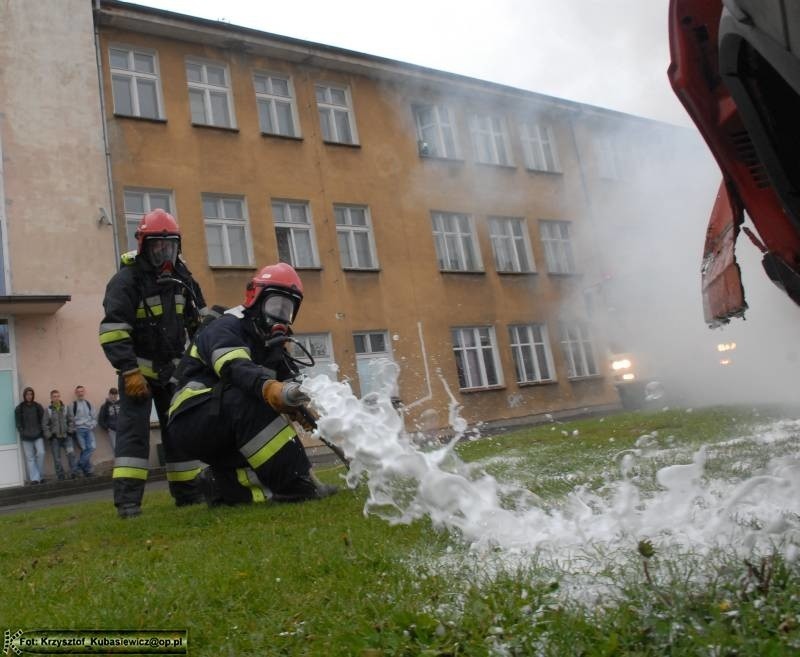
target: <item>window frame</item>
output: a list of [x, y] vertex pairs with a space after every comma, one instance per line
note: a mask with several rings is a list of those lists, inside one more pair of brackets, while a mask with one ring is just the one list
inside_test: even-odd
[[[536, 171], [550, 173], [563, 173], [558, 152], [558, 145], [552, 125], [548, 122], [529, 119], [521, 122], [520, 136], [526, 168], [531, 171]], [[548, 153], [553, 164], [551, 168], [547, 163]]]
[[[359, 363], [369, 363], [373, 361], [381, 360], [385, 359], [395, 363], [391, 342], [391, 338], [388, 330], [375, 330], [352, 331], [353, 343], [353, 352], [355, 356], [356, 364], [356, 371], [358, 376], [359, 386], [359, 391], [362, 397], [364, 396], [363, 384], [361, 372], [358, 367]], [[372, 349], [372, 340], [375, 335], [382, 336], [384, 343], [384, 349], [379, 351]], [[357, 336], [364, 337], [366, 342], [369, 346], [369, 351], [359, 352], [356, 340]], [[395, 397], [399, 395], [398, 385], [396, 380], [391, 393]]]
[[618, 181], [622, 179], [622, 168], [621, 153], [610, 135], [594, 135], [593, 144], [597, 174], [599, 178], [612, 181]]
[[[434, 210], [431, 213], [432, 230], [437, 261], [440, 272], [451, 273], [455, 272], [476, 273], [485, 273], [474, 216], [465, 213]], [[447, 231], [441, 232], [436, 229], [436, 217], [462, 217], [467, 219], [470, 229], [469, 236], [476, 268], [470, 269], [466, 267], [467, 263], [464, 248], [464, 237], [466, 233]], [[459, 259], [463, 258], [463, 268], [447, 268], [443, 266], [449, 261], [445, 259], [449, 254], [447, 235], [457, 238]]]
[[[523, 324], [512, 324], [508, 326], [509, 338], [516, 378], [518, 385], [530, 385], [556, 382], [557, 378], [547, 325], [543, 322], [532, 322]], [[534, 371], [534, 376], [529, 378], [523, 352], [526, 347], [529, 352], [529, 360]], [[536, 347], [542, 345], [544, 364], [550, 376], [546, 377], [542, 376], [542, 364], [540, 355]], [[535, 338], [534, 329], [538, 329], [540, 337], [539, 342]], [[521, 335], [521, 330], [525, 330], [525, 336]], [[520, 378], [520, 373], [524, 374], [525, 378]]]
[[[379, 269], [379, 266], [370, 209], [368, 205], [348, 204], [333, 204], [334, 220], [337, 236], [337, 248], [339, 248], [340, 263], [342, 270], [373, 271]], [[371, 261], [370, 266], [362, 266], [358, 264], [352, 264], [357, 258], [358, 251], [355, 244], [355, 233], [366, 233], [367, 237]], [[349, 218], [353, 209], [359, 209], [364, 211], [366, 226], [358, 226], [351, 224], [338, 224], [337, 210], [344, 210]], [[351, 264], [345, 265], [339, 239], [340, 234], [346, 234], [348, 246], [348, 254]]]
[[[209, 267], [237, 267], [250, 268], [254, 267], [253, 241], [250, 229], [249, 214], [245, 195], [235, 195], [211, 193], [205, 193], [200, 194], [203, 210], [203, 218], [204, 236]], [[239, 227], [244, 226], [244, 235], [248, 261], [244, 263], [234, 263], [231, 256], [230, 241], [228, 234], [229, 226]], [[217, 226], [221, 227], [223, 258], [225, 262], [212, 264], [208, 244], [207, 230], [209, 226]], [[242, 219], [224, 217], [224, 201], [237, 201], [241, 203]], [[217, 217], [210, 218], [205, 215], [205, 204], [209, 201], [214, 201], [217, 205]]]
[[[189, 97], [189, 109], [191, 124], [197, 126], [211, 127], [236, 130], [238, 129], [236, 118], [231, 76], [228, 64], [196, 57], [188, 56], [184, 62], [184, 71], [186, 78]], [[224, 89], [230, 122], [229, 125], [213, 122], [213, 107], [210, 100], [212, 91], [218, 93]], [[196, 121], [191, 110], [191, 91], [199, 91], [203, 92], [204, 111], [206, 120], [211, 117], [212, 121]], [[208, 81], [207, 69], [209, 65], [223, 70], [225, 78], [225, 86], [221, 87]], [[189, 81], [188, 68], [189, 64], [202, 67], [203, 72], [201, 77], [205, 77], [205, 82]]]
[[[487, 220], [487, 228], [491, 244], [496, 271], [500, 273], [537, 273], [536, 265], [532, 250], [527, 222], [524, 217], [518, 217], [495, 215], [488, 215]], [[500, 265], [497, 255], [497, 239], [510, 240], [512, 245], [510, 249], [514, 261], [512, 269], [500, 269]], [[513, 235], [513, 229], [503, 235], [497, 235], [493, 233], [493, 224], [499, 223], [504, 226], [511, 226], [513, 222], [518, 222], [521, 226], [521, 236]], [[528, 269], [523, 269], [519, 261], [519, 253], [516, 247], [516, 240], [521, 240], [525, 254], [528, 259]]]
[[[477, 361], [480, 377], [479, 385], [470, 385], [462, 386], [462, 377], [459, 373], [458, 379], [460, 391], [475, 391], [500, 388], [504, 387], [504, 378], [499, 353], [496, 333], [493, 326], [460, 326], [450, 328], [453, 353], [456, 363], [456, 370], [463, 372], [463, 381], [468, 384], [472, 383], [472, 377], [468, 372], [468, 368], [459, 370], [459, 359], [457, 352], [461, 351], [476, 350], [483, 352], [485, 348], [480, 342], [480, 331], [487, 331], [490, 342], [489, 346], [491, 353], [494, 368], [497, 379], [496, 383], [489, 383], [487, 376], [486, 364], [484, 358], [478, 357]], [[456, 332], [463, 332], [472, 331], [474, 346], [458, 346], [455, 336]], [[469, 362], [462, 357], [461, 362], [465, 363]]]
[[[314, 96], [317, 107], [320, 127], [320, 135], [324, 143], [356, 146], [360, 145], [355, 117], [355, 113], [350, 85], [336, 82], [318, 81], [314, 83]], [[322, 115], [323, 109], [328, 111], [327, 116], [331, 116], [334, 111], [346, 111], [352, 141], [346, 141], [339, 138], [335, 120], [326, 119], [327, 124], [330, 131], [330, 138], [326, 138], [322, 126]], [[330, 97], [330, 89], [336, 89], [345, 93], [346, 106], [337, 105], [330, 101], [320, 102], [317, 96], [318, 88], [324, 88]]]
[[[126, 117], [160, 121], [166, 120], [161, 82], [159, 58], [157, 49], [134, 46], [121, 43], [109, 43], [108, 48], [109, 74], [112, 97], [113, 115]], [[142, 116], [138, 86], [135, 82], [139, 79], [154, 81], [156, 100], [157, 117]], [[114, 90], [114, 76], [128, 78], [129, 90], [131, 98], [132, 115], [117, 110], [117, 99]], [[139, 72], [135, 70], [135, 57], [136, 53], [153, 57], [154, 73]], [[127, 51], [129, 64], [133, 63], [134, 68], [124, 69], [118, 69], [113, 64], [111, 50]]]
[[[254, 70], [252, 74], [253, 87], [256, 99], [256, 106], [260, 131], [266, 135], [301, 139], [302, 135], [297, 106], [297, 99], [292, 76], [288, 74], [263, 70]], [[291, 112], [293, 133], [289, 134], [267, 131], [261, 122], [260, 102], [268, 102], [270, 116], [276, 126], [278, 125], [275, 103], [288, 103]], [[268, 78], [271, 87], [273, 77], [286, 81], [290, 96], [288, 98], [278, 95], [258, 91], [255, 86], [257, 78]]]
[[[423, 157], [457, 160], [462, 159], [455, 116], [450, 106], [440, 103], [413, 103], [412, 108], [416, 130], [419, 154]], [[421, 121], [420, 112], [425, 110], [432, 110], [435, 116], [435, 122], [424, 126]], [[447, 142], [443, 133], [445, 127], [449, 130], [453, 148], [453, 153], [447, 152], [446, 146]], [[435, 130], [435, 140], [432, 144], [427, 138], [424, 131], [431, 128]], [[442, 119], [442, 114], [446, 114], [446, 120]]]
[[[469, 117], [469, 125], [475, 159], [478, 163], [504, 167], [514, 167], [515, 165], [509, 134], [509, 126], [504, 116], [490, 113], [474, 112]], [[480, 139], [485, 139], [484, 145], [489, 144], [489, 159], [484, 159], [480, 143]], [[502, 143], [506, 157], [502, 160], [498, 145], [498, 137]], [[488, 128], [479, 124], [485, 120], [488, 124]]]
[[[559, 320], [559, 339], [562, 351], [567, 367], [568, 378], [572, 380], [599, 377], [600, 372], [596, 346], [588, 320]], [[586, 357], [586, 344], [590, 347], [591, 364], [591, 369]], [[580, 357], [581, 373], [576, 367], [576, 348]], [[573, 339], [569, 332], [572, 328], [577, 329], [577, 339]]]
[[[294, 235], [295, 231], [306, 230], [309, 234], [310, 245], [312, 254], [312, 264], [301, 264], [294, 262], [286, 263], [297, 269], [317, 269], [321, 268], [314, 225], [313, 216], [311, 212], [310, 202], [306, 200], [279, 198], [271, 198], [270, 203], [279, 261], [284, 262], [281, 258], [277, 229], [281, 228], [290, 230], [290, 242], [289, 246], [293, 261], [297, 260]], [[307, 220], [307, 224], [302, 224], [298, 222], [284, 221], [277, 221], [274, 209], [276, 204], [284, 205], [284, 216], [292, 216], [285, 211], [293, 205], [302, 205], [304, 209], [304, 214]], [[307, 229], [299, 228], [308, 225]]]
[[[330, 378], [337, 381], [338, 375], [338, 365], [335, 360], [332, 337], [330, 332], [309, 332], [307, 333], [296, 333], [292, 335], [292, 338], [300, 342], [311, 352], [315, 362], [314, 369], [321, 366], [326, 366], [332, 376]], [[328, 356], [322, 357], [315, 356], [311, 350], [309, 341], [314, 338], [322, 338], [325, 343]], [[308, 377], [307, 368], [301, 368], [300, 372]]]
[[[548, 273], [560, 275], [573, 275], [578, 273], [576, 265], [575, 257], [570, 229], [572, 222], [561, 220], [540, 219], [539, 224], [540, 237], [545, 253], [545, 261], [547, 265]], [[567, 237], [550, 235], [549, 231], [551, 226], [565, 227], [567, 231]]]
[[[126, 249], [129, 251], [138, 249], [138, 244], [132, 232], [129, 232], [131, 228], [135, 231], [141, 221], [141, 218], [149, 212], [159, 207], [152, 204], [151, 195], [164, 195], [168, 198], [169, 204], [169, 208], [162, 208], [172, 215], [176, 217], [174, 197], [173, 190], [155, 188], [133, 187], [123, 187], [123, 212], [125, 220]], [[143, 194], [142, 205], [144, 209], [142, 213], [134, 212], [127, 209], [127, 194]]]

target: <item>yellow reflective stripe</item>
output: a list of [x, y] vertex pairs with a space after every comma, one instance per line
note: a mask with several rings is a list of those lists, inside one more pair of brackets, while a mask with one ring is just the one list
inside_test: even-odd
[[176, 314], [183, 314], [184, 310], [184, 304], [176, 304]]
[[109, 331], [104, 333], [99, 336], [99, 340], [101, 345], [121, 340], [130, 339], [131, 337], [129, 332], [124, 330], [115, 330], [113, 331]]
[[244, 468], [239, 468], [236, 470], [238, 482], [244, 487], [249, 489], [254, 503], [264, 503], [266, 499], [263, 490], [259, 487], [252, 484], [249, 480], [247, 470]]
[[112, 478], [129, 478], [145, 480], [148, 478], [148, 470], [143, 468], [125, 467], [115, 467], [112, 474]]
[[169, 408], [168, 413], [171, 416], [176, 409], [185, 401], [195, 396], [211, 392], [212, 388], [208, 387], [198, 389], [194, 389], [187, 386], [183, 388], [180, 392], [176, 394]]
[[190, 481], [197, 477], [201, 471], [199, 467], [194, 469], [182, 471], [169, 471], [165, 474], [168, 481], [177, 482], [181, 482]]
[[158, 379], [158, 375], [155, 370], [150, 367], [139, 362], [138, 364], [141, 372], [145, 377], [152, 379]]
[[189, 351], [189, 356], [201, 361], [202, 362], [204, 362], [201, 356], [200, 355], [199, 350], [196, 345], [196, 344], [193, 343], [190, 348]]
[[[163, 306], [160, 304], [150, 307], [151, 314], [154, 316], [158, 316], [163, 314]], [[143, 306], [136, 309], [136, 318], [138, 319], [147, 318], [148, 314]]]
[[250, 360], [250, 356], [246, 349], [242, 348], [237, 348], [226, 353], [215, 361], [213, 365], [214, 370], [218, 376], [221, 376], [221, 369], [229, 361], [237, 359], [245, 359]]
[[286, 426], [265, 445], [257, 451], [251, 456], [247, 458], [248, 462], [253, 469], [257, 468], [275, 455], [278, 451], [295, 437], [296, 433], [291, 426]]
[[125, 265], [131, 265], [135, 263], [137, 253], [136, 249], [122, 254], [121, 259], [121, 263]]

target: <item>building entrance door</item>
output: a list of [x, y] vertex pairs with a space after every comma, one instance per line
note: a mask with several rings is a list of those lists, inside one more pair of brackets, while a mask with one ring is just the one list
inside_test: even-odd
[[14, 385], [15, 379], [11, 324], [9, 318], [0, 318], [0, 487], [4, 487], [22, 485], [24, 481], [22, 466], [21, 446], [17, 434], [14, 414], [15, 404]]

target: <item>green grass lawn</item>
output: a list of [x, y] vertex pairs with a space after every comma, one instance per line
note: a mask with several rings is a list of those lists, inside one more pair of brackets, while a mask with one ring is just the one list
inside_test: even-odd
[[[667, 554], [649, 555], [647, 543], [630, 545], [630, 562], [615, 573], [621, 594], [587, 605], [563, 595], [563, 582], [532, 559], [511, 571], [480, 566], [456, 537], [433, 530], [427, 521], [399, 527], [363, 514], [364, 486], [316, 503], [216, 509], [197, 507], [174, 509], [166, 492], [146, 493], [143, 517], [120, 522], [109, 502], [90, 503], [0, 516], [0, 578], [0, 630], [46, 628], [189, 629], [189, 654], [196, 656], [302, 655], [374, 657], [380, 655], [549, 655], [648, 655], [759, 656], [800, 654], [800, 566], [777, 557], [750, 563], [720, 555], [699, 587], [686, 580]], [[613, 475], [614, 455], [645, 439], [684, 463], [695, 447], [740, 435], [771, 417], [767, 411], [714, 409], [709, 410], [626, 413], [605, 418], [546, 425], [462, 444], [457, 450], [464, 460], [486, 462], [486, 469], [500, 479], [522, 483], [543, 499], [557, 500], [579, 483], [598, 488]], [[707, 468], [718, 476], [735, 476], [740, 461], [766, 462], [765, 449], [732, 445], [729, 456], [710, 459]], [[337, 481], [339, 469], [319, 472], [325, 481]]]

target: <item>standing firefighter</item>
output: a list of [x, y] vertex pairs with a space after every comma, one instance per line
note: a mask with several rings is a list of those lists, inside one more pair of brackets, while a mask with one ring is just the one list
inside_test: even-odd
[[114, 470], [114, 502], [121, 519], [139, 515], [149, 463], [150, 406], [154, 403], [159, 420], [167, 465], [167, 475], [170, 491], [178, 507], [203, 500], [197, 478], [202, 469], [199, 462], [178, 461], [174, 456], [167, 429], [167, 412], [174, 387], [173, 374], [188, 341], [198, 326], [201, 314], [206, 312], [201, 290], [180, 257], [180, 230], [174, 218], [164, 210], [156, 209], [143, 216], [136, 233], [138, 250], [123, 255], [120, 269], [108, 283], [103, 304], [106, 313], [100, 326], [100, 342], [109, 361], [119, 373], [120, 408], [118, 418]]
[[336, 492], [337, 487], [321, 484], [311, 473], [311, 464], [292, 425], [282, 414], [300, 420], [298, 406], [309, 400], [296, 382], [288, 381], [295, 373], [282, 339], [288, 334], [303, 298], [302, 284], [295, 270], [286, 263], [266, 266], [248, 285], [244, 304], [229, 311], [202, 330], [181, 362], [178, 371], [179, 386], [170, 406], [170, 434], [176, 449], [187, 457], [200, 459], [212, 467], [207, 474], [209, 503], [236, 504], [271, 500], [289, 502], [323, 498]]

